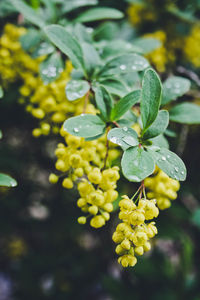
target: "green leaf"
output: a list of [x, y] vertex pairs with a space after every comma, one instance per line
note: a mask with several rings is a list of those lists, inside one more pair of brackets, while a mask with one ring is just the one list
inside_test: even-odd
[[89, 43], [91, 44], [93, 42], [92, 37], [92, 35], [90, 34], [85, 26], [81, 24], [76, 24], [74, 27], [74, 33], [77, 39], [81, 44], [81, 46], [83, 42]]
[[40, 42], [41, 40], [41, 32], [35, 29], [29, 29], [28, 32], [20, 37], [20, 42], [23, 49], [27, 51], [34, 49]]
[[1, 173], [0, 174], [0, 186], [13, 187], [17, 186], [17, 181], [11, 177], [5, 174]]
[[116, 23], [112, 22], [105, 22], [101, 24], [94, 30], [93, 35], [94, 40], [112, 40], [116, 38], [118, 31], [118, 27]]
[[143, 132], [145, 132], [148, 127], [153, 123], [157, 116], [160, 105], [161, 95], [162, 89], [160, 80], [156, 72], [152, 69], [149, 69], [145, 71], [142, 84], [142, 88], [141, 107], [141, 115], [143, 126]]
[[200, 227], [200, 208], [197, 208], [193, 213], [191, 219], [192, 223], [195, 224], [199, 229]]
[[128, 89], [125, 85], [120, 79], [114, 78], [108, 78], [99, 82], [101, 83], [100, 84], [105, 87], [108, 91], [110, 93], [117, 96], [122, 97], [126, 95], [128, 91]]
[[166, 138], [161, 134], [161, 135], [155, 137], [150, 140], [152, 143], [152, 145], [157, 146], [161, 148], [165, 148], [169, 149], [169, 144]]
[[166, 129], [168, 125], [169, 121], [169, 115], [168, 111], [164, 110], [160, 110], [155, 120], [148, 129], [147, 129], [142, 137], [144, 138], [142, 139], [148, 139], [153, 138], [165, 132]]
[[194, 11], [189, 9], [186, 10], [188, 11], [183, 11], [179, 9], [179, 8], [174, 5], [168, 5], [167, 8], [168, 11], [172, 14], [177, 17], [181, 20], [185, 22], [192, 22], [190, 23], [198, 22], [198, 20], [194, 15]]
[[135, 146], [139, 144], [137, 133], [131, 128], [125, 127], [121, 128], [117, 128], [111, 129], [108, 133], [107, 138], [113, 143], [118, 145], [124, 150], [125, 150], [131, 147]]
[[113, 105], [112, 99], [110, 95], [106, 89], [102, 86], [97, 86], [99, 87], [95, 88], [95, 99], [97, 107], [99, 110], [101, 114], [102, 119], [106, 120], [104, 121], [108, 121], [110, 120], [110, 116]]
[[131, 147], [124, 152], [121, 163], [122, 167], [122, 171], [124, 175], [129, 181], [138, 182], [142, 181], [144, 179], [153, 173], [155, 166], [154, 161], [150, 154], [143, 149], [144, 148], [135, 147]]
[[64, 124], [64, 130], [65, 130], [71, 134], [77, 136], [87, 138], [94, 137], [103, 134], [105, 131], [105, 123], [97, 116], [89, 114], [82, 114], [82, 115], [75, 117], [70, 118], [65, 121]]
[[4, 94], [3, 88], [0, 86], [0, 99], [3, 98]]
[[2, 139], [3, 135], [1, 129], [0, 132], [0, 139]]
[[71, 34], [68, 33], [65, 28], [59, 25], [50, 25], [46, 27], [45, 26], [44, 30], [51, 42], [55, 44], [57, 48], [58, 48], [65, 54], [70, 58], [75, 68], [80, 68], [80, 67], [84, 69], [83, 54], [81, 47], [77, 40], [72, 37]]
[[72, 0], [66, 0], [68, 1], [64, 0], [66, 1], [63, 3], [62, 11], [63, 13], [67, 13], [71, 12], [71, 11], [81, 7], [88, 6], [97, 5], [98, 3], [98, 1], [96, 0], [76, 0], [70, 1]]
[[100, 49], [101, 53], [101, 57], [106, 60], [110, 59], [123, 54], [130, 53], [142, 53], [142, 49], [123, 40], [113, 40], [111, 41], [104, 44], [106, 45], [101, 45], [100, 43], [101, 48]]
[[113, 120], [117, 120], [121, 118], [130, 108], [138, 102], [139, 102], [141, 96], [141, 92], [140, 90], [136, 90], [128, 94], [124, 97], [118, 101], [112, 110], [111, 115], [111, 119]]
[[63, 71], [63, 62], [61, 58], [59, 53], [56, 52], [50, 56], [40, 64], [39, 73], [40, 71], [40, 76], [45, 84], [47, 84], [53, 81], [59, 77], [61, 72]]
[[91, 22], [100, 20], [111, 19], [120, 19], [124, 17], [123, 13], [118, 10], [113, 8], [103, 7], [95, 7], [97, 8], [92, 8], [84, 12], [78, 16], [79, 17], [75, 19], [75, 22], [83, 23], [86, 22]]
[[54, 44], [53, 46], [50, 42], [41, 42], [43, 43], [39, 43], [39, 45], [34, 50], [32, 54], [32, 57], [35, 58], [46, 55], [48, 55], [54, 52], [55, 50]]
[[197, 105], [192, 103], [186, 102], [184, 103], [182, 103], [175, 106], [171, 109], [170, 108], [169, 115], [170, 121], [171, 121], [184, 124], [200, 124], [200, 106]]
[[90, 90], [90, 86], [88, 82], [84, 80], [70, 80], [67, 84], [65, 89], [67, 98], [69, 101], [73, 101], [81, 98]]
[[18, 11], [29, 21], [35, 25], [41, 28], [43, 28], [45, 26], [45, 22], [42, 19], [36, 12], [36, 11], [29, 6], [27, 4], [20, 0], [10, 0], [12, 4], [16, 9]]
[[173, 76], [169, 78], [163, 83], [163, 90], [162, 99], [162, 103], [160, 104], [164, 105], [168, 103], [173, 100], [175, 100], [179, 97], [180, 97], [186, 93], [190, 90], [191, 84], [190, 80], [189, 80], [185, 78], [176, 76]]
[[94, 72], [101, 64], [101, 60], [98, 53], [92, 44], [86, 43], [87, 42], [82, 42], [81, 45], [83, 51], [84, 61], [85, 68], [89, 77], [93, 77], [92, 76]]
[[173, 138], [176, 137], [177, 137], [177, 133], [175, 131], [168, 128], [168, 129], [165, 130], [165, 135]]
[[148, 61], [143, 57], [137, 54], [132, 53], [128, 53], [117, 57], [112, 59], [106, 63], [106, 65], [100, 70], [99, 75], [103, 77], [104, 76], [109, 76], [119, 74], [117, 75], [129, 73], [135, 71], [141, 71], [148, 67], [149, 65]]
[[151, 52], [161, 46], [161, 42], [158, 39], [146, 37], [142, 37], [144, 38], [140, 38], [134, 39], [133, 43], [134, 45], [134, 46], [138, 47], [143, 51], [140, 53], [146, 54]]
[[186, 178], [186, 168], [182, 160], [174, 153], [167, 149], [163, 148], [159, 149], [161, 150], [155, 152], [153, 151], [148, 150], [150, 154], [151, 154], [155, 161], [155, 164], [161, 169], [170, 177], [177, 180], [182, 181], [184, 181]]

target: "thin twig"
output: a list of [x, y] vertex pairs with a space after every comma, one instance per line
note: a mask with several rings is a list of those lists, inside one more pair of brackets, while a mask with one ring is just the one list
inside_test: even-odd
[[83, 113], [85, 113], [87, 108], [89, 98], [90, 90], [89, 90], [86, 95], [85, 98], [84, 102]]
[[190, 70], [189, 70], [182, 66], [178, 66], [177, 69], [178, 72], [182, 74], [184, 74], [190, 78], [192, 80], [200, 87], [200, 79], [196, 73]]
[[117, 127], [120, 128], [119, 124], [115, 121], [111, 122]]
[[102, 169], [105, 169], [106, 167], [107, 160], [109, 151], [109, 141], [107, 137], [107, 135], [109, 131], [109, 129], [111, 128], [107, 127], [106, 132], [106, 154], [104, 160], [104, 165]]

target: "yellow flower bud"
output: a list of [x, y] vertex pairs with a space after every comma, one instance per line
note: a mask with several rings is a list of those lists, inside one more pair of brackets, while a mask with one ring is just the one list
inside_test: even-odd
[[62, 186], [67, 189], [69, 189], [73, 188], [73, 183], [71, 179], [69, 178], [65, 178], [62, 183]]
[[135, 253], [138, 255], [143, 255], [144, 251], [143, 246], [137, 246], [139, 247], [135, 247]]
[[129, 250], [131, 246], [131, 245], [128, 239], [124, 239], [121, 243], [122, 248], [126, 249], [124, 250]]
[[85, 219], [87, 218], [83, 216], [78, 218], [78, 223], [81, 224], [86, 224], [87, 219]]
[[90, 225], [95, 228], [99, 228], [105, 225], [105, 220], [102, 216], [98, 215], [94, 217], [93, 217], [90, 222]]
[[88, 212], [93, 215], [96, 215], [98, 212], [98, 207], [94, 205], [93, 205], [89, 207]]
[[86, 205], [87, 204], [87, 200], [83, 198], [79, 198], [77, 202], [77, 206], [81, 208], [82, 207]]
[[56, 184], [58, 181], [59, 177], [56, 175], [52, 173], [49, 175], [49, 182], [53, 184]]

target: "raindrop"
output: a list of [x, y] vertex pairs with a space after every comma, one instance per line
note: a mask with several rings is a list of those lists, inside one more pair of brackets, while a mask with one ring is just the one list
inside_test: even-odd
[[178, 167], [176, 167], [174, 168], [177, 173], [179, 171]]
[[117, 142], [117, 138], [116, 137], [112, 137], [110, 140], [111, 142], [116, 144]]
[[184, 175], [184, 171], [181, 171], [181, 174]]
[[78, 133], [79, 131], [79, 129], [77, 128], [72, 129], [74, 130], [74, 132]]
[[168, 160], [170, 157], [170, 155], [167, 155]]
[[133, 70], [136, 70], [137, 68], [134, 64], [132, 67]]
[[180, 88], [180, 84], [179, 83], [175, 83], [175, 88]]
[[166, 157], [162, 156], [161, 160], [162, 159], [164, 162], [166, 159]]
[[127, 127], [123, 127], [123, 131], [127, 132], [128, 130], [128, 128]]
[[126, 69], [126, 65], [121, 65], [120, 68], [121, 70], [125, 70]]
[[169, 83], [167, 83], [166, 86], [167, 90], [168, 89], [172, 88], [171, 84]]

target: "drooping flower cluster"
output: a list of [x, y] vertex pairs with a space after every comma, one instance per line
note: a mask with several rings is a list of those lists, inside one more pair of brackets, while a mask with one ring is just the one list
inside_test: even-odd
[[161, 170], [157, 168], [153, 176], [145, 179], [144, 182], [145, 187], [150, 191], [147, 193], [147, 197], [151, 199], [155, 198], [157, 200], [157, 204], [159, 208], [159, 209], [163, 210], [169, 208], [171, 205], [171, 200], [175, 200], [177, 197], [177, 192], [180, 188], [180, 183], [176, 180], [172, 179], [166, 174]]
[[119, 203], [120, 209], [119, 218], [123, 221], [117, 227], [114, 233], [112, 238], [115, 243], [118, 244], [116, 248], [116, 253], [120, 256], [117, 261], [124, 267], [133, 266], [137, 263], [137, 259], [134, 255], [143, 255], [143, 253], [151, 249], [151, 245], [149, 241], [152, 238], [157, 234], [157, 229], [154, 222], [146, 223], [145, 220], [151, 220], [159, 215], [159, 211], [156, 205], [156, 200], [140, 199], [137, 206], [128, 196], [124, 195]]
[[[60, 128], [62, 123], [68, 118], [72, 116], [81, 114], [83, 112], [84, 102], [85, 101], [84, 97], [75, 101], [71, 102], [66, 98], [65, 90], [67, 83], [70, 79], [70, 74], [72, 70], [71, 62], [67, 62], [64, 71], [60, 74], [59, 78], [52, 82], [48, 84], [44, 84], [39, 75], [39, 72], [36, 77], [31, 72], [24, 75], [24, 85], [20, 88], [21, 98], [21, 102], [26, 104], [26, 110], [32, 114], [36, 118], [40, 119], [39, 127], [33, 130], [33, 135], [38, 138], [41, 135], [48, 135], [51, 130], [55, 133], [59, 133]], [[95, 114], [96, 112], [93, 105], [89, 103], [85, 108], [85, 113], [90, 113]]]
[[19, 39], [22, 35], [26, 33], [26, 29], [22, 27], [18, 27], [12, 24], [6, 24], [2, 35], [0, 38], [0, 84], [4, 87], [8, 87], [9, 84], [21, 79], [24, 74], [30, 71], [33, 77], [38, 72], [38, 68], [40, 59], [32, 59], [22, 48]]
[[[49, 84], [45, 84], [40, 77], [39, 70], [40, 62], [44, 60], [45, 56], [36, 59], [32, 57], [23, 50], [19, 41], [20, 37], [26, 33], [26, 29], [22, 27], [18, 27], [11, 24], [7, 24], [4, 29], [4, 32], [0, 39], [0, 85], [7, 88], [9, 83], [12, 83], [18, 80], [22, 81], [22, 85], [19, 90], [21, 96], [19, 100], [20, 103], [26, 105], [26, 110], [39, 120], [39, 126], [33, 130], [33, 134], [36, 138], [42, 135], [48, 135], [51, 131], [54, 133], [59, 133], [62, 122], [68, 117], [82, 113], [84, 105], [84, 97], [73, 102], [68, 101], [66, 97], [65, 90], [67, 83], [70, 79], [70, 74], [72, 70], [72, 66], [71, 62], [67, 62], [64, 70], [60, 74], [59, 78]], [[85, 108], [85, 112], [95, 114], [95, 109], [91, 104], [87, 104]]]
[[193, 26], [191, 31], [190, 35], [185, 38], [185, 44], [183, 48], [183, 50], [187, 60], [193, 64], [194, 66], [199, 68], [200, 66], [200, 28], [200, 24], [198, 24]]
[[143, 1], [143, 3], [136, 2], [138, 3], [133, 3], [133, 4], [129, 6], [127, 12], [130, 23], [131, 23], [135, 26], [137, 26], [143, 24], [144, 21], [149, 22], [155, 21], [156, 17], [155, 11], [149, 9]]
[[[106, 147], [106, 137], [104, 136], [97, 140], [89, 141], [85, 141], [84, 138], [73, 136], [61, 129], [61, 133], [64, 137], [67, 145], [60, 143], [55, 152], [57, 157], [57, 161], [55, 165], [56, 169], [66, 175], [62, 182], [63, 187], [70, 190], [76, 183], [81, 198], [78, 199], [77, 204], [83, 212], [89, 214], [88, 216], [93, 216], [90, 222], [90, 226], [97, 228], [102, 227], [109, 218], [110, 217], [109, 213], [113, 210], [112, 202], [116, 200], [118, 196], [116, 189], [116, 183], [119, 178], [119, 171], [118, 167], [109, 167], [109, 163], [119, 157], [120, 151], [115, 148], [114, 144], [110, 144], [109, 150]], [[51, 183], [56, 183], [59, 177], [55, 174], [51, 174], [49, 179]], [[87, 219], [84, 215], [77, 220], [81, 224], [85, 224]], [[106, 156], [107, 158], [105, 163]]]
[[159, 72], [164, 72], [166, 69], [167, 64], [175, 59], [172, 49], [168, 50], [166, 46], [167, 42], [167, 37], [165, 32], [160, 30], [150, 34], [146, 34], [144, 37], [154, 38], [160, 41], [161, 42], [161, 46], [151, 52], [146, 56], [148, 60], [152, 63]]

